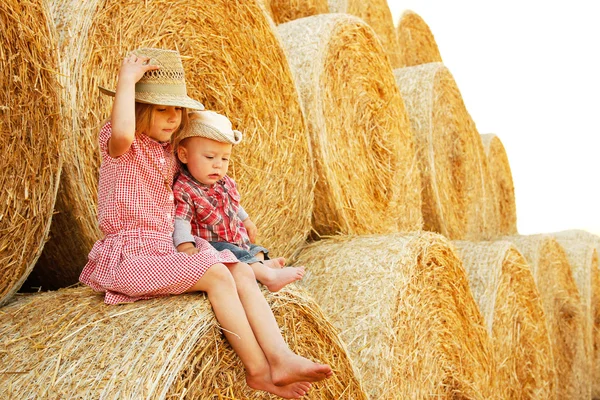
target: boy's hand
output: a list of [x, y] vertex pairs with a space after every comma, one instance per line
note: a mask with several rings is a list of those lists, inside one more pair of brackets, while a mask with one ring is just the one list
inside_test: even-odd
[[198, 254], [199, 250], [195, 247], [193, 243], [189, 242], [188, 242], [178, 245], [177, 248], [178, 252], [182, 252], [187, 254], [190, 255]]
[[257, 228], [253, 221], [249, 218], [246, 218], [243, 222], [244, 227], [245, 227], [248, 234], [249, 239], [251, 243], [255, 243], [256, 235], [257, 237], [258, 232]]

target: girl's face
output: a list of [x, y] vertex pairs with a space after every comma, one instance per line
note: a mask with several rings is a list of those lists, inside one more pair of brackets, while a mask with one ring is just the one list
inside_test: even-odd
[[152, 111], [151, 123], [148, 129], [144, 133], [149, 137], [159, 142], [166, 142], [170, 141], [172, 135], [177, 132], [181, 124], [183, 107], [154, 105]]
[[191, 137], [183, 140], [178, 147], [177, 153], [181, 162], [187, 165], [188, 170], [193, 177], [200, 182], [207, 185], [212, 185], [224, 177], [228, 170], [229, 162], [232, 150], [232, 144], [220, 142], [202, 137]]

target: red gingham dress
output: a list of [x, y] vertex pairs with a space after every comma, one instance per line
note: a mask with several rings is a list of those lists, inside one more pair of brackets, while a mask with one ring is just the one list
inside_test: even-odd
[[183, 293], [198, 281], [209, 267], [217, 263], [238, 263], [235, 257], [229, 250], [218, 252], [204, 239], [194, 237], [199, 253], [191, 256], [177, 251], [173, 243], [175, 205], [172, 192], [165, 186], [165, 177], [172, 184], [177, 167], [170, 145], [160, 143], [144, 135], [137, 136], [126, 153], [117, 158], [112, 158], [108, 153], [108, 143], [112, 130], [110, 122], [101, 127], [99, 142], [102, 161], [99, 174], [98, 199], [98, 223], [105, 237], [95, 243], [88, 257], [88, 261], [80, 276], [80, 281], [98, 292], [105, 292], [105, 304], [129, 303], [137, 300]]

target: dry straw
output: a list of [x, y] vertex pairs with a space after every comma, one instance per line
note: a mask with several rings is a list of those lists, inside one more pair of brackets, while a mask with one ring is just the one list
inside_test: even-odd
[[[0, 397], [24, 399], [51, 398], [76, 399], [273, 399], [264, 392], [252, 391], [246, 386], [243, 366], [222, 335], [207, 298], [201, 294], [185, 295], [139, 302], [118, 307], [104, 305], [102, 296], [87, 288], [79, 287], [26, 296], [1, 309], [0, 322]], [[323, 315], [321, 310], [307, 294], [296, 288], [287, 288], [276, 294], [268, 294], [267, 299], [275, 314], [287, 342], [294, 351], [314, 360], [330, 364], [335, 372], [332, 378], [314, 385], [306, 399], [366, 399], [352, 370], [351, 363], [337, 333]]]
[[63, 202], [59, 205], [54, 221], [57, 231], [45, 252], [46, 260], [39, 268], [45, 270], [58, 266], [72, 270], [75, 278], [85, 263], [90, 247], [98, 237], [95, 208], [99, 159], [97, 145], [97, 136], [100, 124], [109, 115], [112, 98], [100, 95], [97, 86], [115, 87], [118, 67], [127, 52], [139, 47], [159, 47], [179, 50], [183, 57], [189, 95], [208, 107], [229, 116], [235, 128], [244, 132], [244, 141], [236, 149], [230, 171], [240, 186], [244, 206], [258, 226], [261, 236], [258, 240], [275, 254], [286, 256], [305, 240], [310, 228], [313, 182], [306, 129], [296, 88], [272, 24], [255, 1], [243, 0], [232, 2], [222, 0], [213, 2], [157, 0], [152, 2], [55, 0], [53, 6], [61, 40], [62, 71], [70, 75], [68, 99], [72, 102], [73, 126], [65, 143], [64, 151], [68, 160], [61, 190]]
[[517, 221], [514, 188], [511, 169], [506, 151], [501, 141], [497, 135], [493, 134], [481, 134], [481, 138], [486, 155], [489, 174], [490, 183], [493, 193], [493, 200], [497, 207], [497, 214], [498, 218], [497, 231], [497, 235], [512, 235], [517, 234]]
[[467, 276], [450, 243], [440, 235], [428, 232], [422, 233], [338, 237], [316, 242], [300, 251], [297, 263], [308, 267], [309, 272], [303, 281], [340, 333], [349, 350], [358, 375], [371, 399], [433, 398], [440, 399], [496, 399], [495, 368], [489, 336], [468, 284]]
[[571, 269], [568, 258], [562, 246], [551, 235], [530, 235], [526, 236], [510, 236], [505, 238], [513, 243], [526, 259], [531, 268], [538, 289], [541, 295], [553, 349], [553, 353], [558, 380], [557, 399], [589, 398], [589, 381], [587, 381], [588, 355], [585, 346], [585, 320], [577, 287]]
[[398, 42], [399, 48], [400, 67], [406, 67], [435, 62], [443, 62], [435, 39], [429, 27], [423, 19], [416, 13], [410, 10], [405, 10], [402, 15], [397, 27]]
[[468, 275], [471, 289], [485, 320], [492, 340], [498, 373], [500, 399], [556, 399], [556, 375], [550, 339], [540, 295], [529, 266], [524, 258], [511, 243], [505, 241], [489, 242], [477, 242], [455, 241], [454, 244]]
[[329, 11], [327, 0], [261, 0], [265, 5], [273, 19], [275, 23], [279, 24], [305, 17], [320, 14], [328, 13]]
[[6, 302], [23, 284], [39, 257], [48, 234], [57, 193], [62, 163], [60, 148], [61, 136], [65, 128], [61, 112], [61, 102], [57, 52], [55, 47], [56, 35], [45, 1], [26, 1], [8, 0], [0, 2], [0, 80], [0, 148], [0, 197], [0, 305]]
[[398, 40], [391, 12], [386, 0], [328, 0], [329, 11], [332, 13], [342, 13], [354, 15], [362, 19], [373, 28], [380, 40], [390, 60], [392, 67], [400, 67], [400, 60], [398, 50]]
[[400, 93], [395, 84], [393, 73], [381, 46], [372, 29], [363, 21], [351, 15], [323, 14], [289, 22], [278, 26], [294, 77], [300, 89], [302, 106], [305, 113], [311, 140], [317, 177], [313, 215], [313, 228], [319, 235], [381, 233], [421, 229], [422, 224], [419, 174], [417, 169], [411, 129]]
[[474, 123], [466, 109], [456, 83], [447, 68], [441, 63], [430, 63], [395, 70], [396, 81], [401, 91], [413, 130], [422, 186], [422, 210], [425, 229], [440, 233], [452, 240], [478, 240], [490, 237], [496, 229], [496, 217], [487, 176], [487, 164], [482, 144]]

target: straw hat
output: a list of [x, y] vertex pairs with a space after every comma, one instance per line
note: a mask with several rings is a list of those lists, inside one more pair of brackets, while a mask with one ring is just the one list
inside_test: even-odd
[[208, 111], [192, 112], [188, 114], [189, 124], [175, 137], [174, 145], [177, 146], [179, 142], [186, 138], [193, 137], [203, 137], [214, 140], [219, 142], [228, 143], [235, 145], [241, 142], [242, 138], [242, 133], [237, 130], [233, 130], [230, 120], [225, 116], [216, 112], [207, 110]]
[[[185, 80], [183, 67], [180, 55], [177, 51], [152, 48], [140, 48], [131, 52], [137, 56], [149, 57], [148, 65], [158, 65], [161, 69], [147, 71], [135, 85], [135, 101], [142, 103], [169, 106], [177, 106], [199, 110], [204, 110], [203, 104], [187, 96], [187, 90]], [[115, 91], [100, 87], [99, 88], [101, 92], [111, 96], [115, 96]]]

